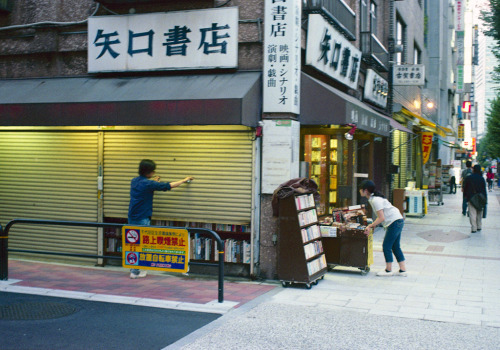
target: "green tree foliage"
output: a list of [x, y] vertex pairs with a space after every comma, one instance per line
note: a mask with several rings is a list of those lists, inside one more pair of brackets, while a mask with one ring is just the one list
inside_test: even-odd
[[[481, 19], [485, 22], [486, 26], [485, 35], [492, 37], [497, 43], [496, 47], [492, 50], [495, 56], [500, 60], [500, 0], [490, 0], [490, 11], [483, 11], [481, 14]], [[495, 80], [500, 82], [500, 66], [496, 66], [494, 69], [494, 75], [493, 77]]]
[[478, 153], [483, 152], [487, 157], [492, 158], [500, 158], [500, 95], [497, 95], [495, 99], [491, 101], [491, 105], [490, 109], [487, 114], [487, 130], [486, 135], [481, 141], [480, 150], [479, 148]]

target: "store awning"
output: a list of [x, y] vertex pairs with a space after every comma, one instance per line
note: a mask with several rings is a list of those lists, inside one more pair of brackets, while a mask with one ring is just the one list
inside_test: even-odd
[[412, 134], [414, 134], [414, 132], [409, 129], [390, 117], [384, 116], [384, 118], [388, 119], [392, 129], [394, 129]]
[[78, 126], [101, 125], [243, 125], [253, 127], [258, 125], [261, 113], [261, 74], [257, 72], [242, 72], [231, 74], [135, 77], [118, 78], [90, 77], [0, 80], [0, 123], [4, 126]]
[[423, 126], [442, 137], [446, 137], [448, 135], [452, 136], [453, 132], [450, 128], [443, 127], [438, 124], [427, 119], [417, 114], [410, 111], [404, 107], [395, 105], [395, 110], [399, 110], [400, 114], [414, 122], [416, 121]]
[[302, 125], [327, 125], [331, 124], [342, 125], [353, 123], [357, 124], [358, 129], [384, 136], [390, 135], [390, 119], [372, 109], [354, 97], [344, 93], [302, 72], [301, 79], [301, 113], [299, 119]]

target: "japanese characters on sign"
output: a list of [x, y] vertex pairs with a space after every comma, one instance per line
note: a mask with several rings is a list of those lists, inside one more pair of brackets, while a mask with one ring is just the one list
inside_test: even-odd
[[229, 8], [162, 13], [116, 16], [102, 16], [90, 17], [88, 21], [88, 71], [92, 73], [99, 72], [134, 71], [184, 69], [219, 68], [232, 68], [237, 67], [238, 55], [238, 7]]
[[361, 65], [361, 52], [319, 14], [309, 14], [309, 20], [307, 37], [306, 60], [306, 64], [310, 65], [353, 89], [357, 89], [360, 65]]
[[368, 69], [367, 72], [364, 90], [364, 99], [373, 103], [378, 106], [385, 108], [387, 105], [387, 99], [389, 87], [388, 82], [379, 75], [372, 69]]
[[456, 92], [459, 93], [463, 93], [464, 91], [464, 66], [462, 65], [457, 65], [457, 71], [456, 88]]
[[408, 85], [412, 86], [421, 85], [425, 85], [425, 65], [395, 65], [393, 68], [393, 85]]
[[348, 102], [346, 104], [346, 122], [352, 124], [356, 124], [358, 128], [364, 130], [378, 134], [384, 136], [388, 136], [390, 133], [390, 124], [389, 120], [380, 116], [373, 112], [370, 112], [367, 108], [362, 108], [352, 103]]
[[265, 0], [264, 47], [263, 102], [263, 113], [300, 113], [300, 84], [301, 62], [301, 0]]
[[432, 132], [423, 132], [421, 133], [422, 141], [422, 152], [423, 164], [425, 164], [428, 162], [430, 155], [432, 146], [433, 134]]
[[189, 234], [187, 230], [183, 229], [176, 229], [157, 227], [124, 226], [122, 230], [122, 267], [133, 268], [186, 273], [188, 271], [189, 253]]
[[456, 0], [455, 9], [455, 30], [458, 31], [462, 31], [464, 30], [465, 16], [464, 16], [466, 8], [465, 7], [465, 1], [461, 0]]

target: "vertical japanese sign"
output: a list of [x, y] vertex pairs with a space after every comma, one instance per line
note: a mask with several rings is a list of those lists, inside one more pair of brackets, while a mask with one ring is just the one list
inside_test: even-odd
[[309, 14], [309, 20], [307, 37], [306, 60], [306, 64], [312, 66], [352, 89], [357, 89], [360, 65], [361, 65], [361, 52], [319, 14]]
[[464, 29], [465, 16], [464, 16], [466, 8], [465, 7], [465, 0], [456, 0], [455, 7], [455, 31], [463, 31]]
[[237, 67], [238, 55], [238, 7], [191, 11], [115, 16], [100, 16], [90, 17], [88, 21], [88, 71], [92, 73], [101, 72], [188, 69], [217, 68], [232, 68]]
[[156, 227], [124, 226], [122, 230], [122, 267], [144, 269], [185, 273], [188, 271], [189, 253], [189, 234], [187, 230]]
[[264, 47], [263, 104], [263, 113], [300, 113], [300, 84], [301, 62], [301, 0], [265, 0]]
[[425, 164], [428, 162], [430, 155], [432, 146], [433, 134], [432, 132], [423, 132], [421, 133], [422, 141], [422, 152], [423, 164]]

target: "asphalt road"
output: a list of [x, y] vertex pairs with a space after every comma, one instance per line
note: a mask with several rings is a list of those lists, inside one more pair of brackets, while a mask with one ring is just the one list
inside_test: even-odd
[[[219, 314], [202, 313], [128, 305], [23, 294], [0, 292], [0, 350], [51, 349], [122, 349], [161, 349], [218, 318]], [[46, 317], [63, 316], [55, 318]]]

